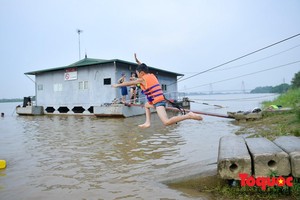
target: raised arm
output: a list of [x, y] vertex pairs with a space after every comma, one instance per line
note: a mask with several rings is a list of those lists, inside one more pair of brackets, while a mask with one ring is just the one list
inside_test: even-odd
[[[124, 82], [125, 80], [123, 75], [117, 82], [120, 83], [122, 82], [120, 81]], [[124, 79], [123, 81], [121, 80]]]
[[137, 58], [136, 53], [134, 53], [135, 60], [139, 66], [140, 65], [142, 64]]

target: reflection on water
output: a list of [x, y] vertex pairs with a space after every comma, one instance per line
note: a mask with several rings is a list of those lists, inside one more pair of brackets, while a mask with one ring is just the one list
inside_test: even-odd
[[[1, 140], [0, 145], [0, 159], [7, 160], [7, 168], [0, 171], [0, 199], [125, 199], [185, 199], [202, 198], [194, 194], [186, 193], [169, 188], [155, 180], [159, 175], [167, 172], [173, 168], [198, 161], [217, 158], [218, 141], [221, 136], [230, 134], [238, 128], [233, 126], [228, 119], [209, 117], [204, 117], [204, 121], [200, 122], [194, 121], [185, 121], [169, 127], [164, 127], [156, 115], [154, 114], [152, 120], [152, 126], [148, 129], [141, 129], [136, 126], [144, 122], [144, 116], [122, 119], [104, 119], [92, 117], [58, 116], [45, 116], [33, 117], [11, 116], [7, 115], [0, 119]], [[220, 112], [225, 110], [213, 110]], [[3, 103], [0, 108], [3, 109]], [[197, 109], [202, 107], [193, 107]]]

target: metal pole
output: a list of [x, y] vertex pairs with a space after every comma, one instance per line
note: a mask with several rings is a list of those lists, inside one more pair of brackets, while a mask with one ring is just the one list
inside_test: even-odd
[[78, 36], [79, 48], [79, 61], [81, 59], [81, 55], [80, 44], [80, 33], [84, 32], [83, 31], [79, 29], [77, 29]]

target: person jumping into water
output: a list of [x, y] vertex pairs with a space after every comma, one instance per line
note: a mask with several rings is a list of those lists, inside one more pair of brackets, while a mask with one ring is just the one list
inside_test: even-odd
[[135, 80], [112, 85], [112, 87], [119, 87], [140, 84], [141, 88], [146, 96], [148, 101], [145, 105], [146, 119], [144, 124], [138, 126], [142, 128], [146, 128], [150, 127], [151, 123], [151, 115], [150, 108], [155, 108], [159, 117], [165, 126], [171, 125], [184, 120], [189, 119], [198, 120], [202, 120], [201, 116], [192, 112], [185, 115], [175, 116], [171, 118], [168, 118], [165, 107], [166, 107], [166, 101], [163, 94], [160, 84], [154, 74], [148, 73], [148, 68], [146, 64], [142, 63], [137, 59], [136, 54], [134, 54], [135, 60], [137, 62], [138, 66], [136, 70], [136, 74], [139, 77]]

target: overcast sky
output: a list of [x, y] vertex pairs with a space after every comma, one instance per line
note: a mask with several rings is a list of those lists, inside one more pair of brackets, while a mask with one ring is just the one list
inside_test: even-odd
[[[24, 75], [25, 72], [69, 65], [79, 60], [77, 28], [83, 30], [81, 34], [81, 58], [87, 53], [87, 57], [102, 59], [119, 59], [134, 62], [133, 55], [136, 51], [140, 60], [150, 66], [185, 74], [186, 77], [193, 75], [289, 37], [300, 33], [300, 0], [153, 0], [149, 1], [133, 0], [43, 0], [0, 0], [0, 56], [1, 60], [0, 87], [0, 98], [16, 98], [25, 96], [34, 95], [34, 83]], [[289, 83], [296, 72], [300, 71], [300, 60], [300, 35], [285, 42], [245, 58], [221, 67], [214, 71], [208, 72], [178, 83], [180, 91], [186, 90], [190, 92], [195, 91], [203, 92], [209, 91], [253, 89], [258, 86], [273, 86], [283, 83]], [[271, 68], [275, 69], [222, 82], [220, 81], [264, 70]]]

